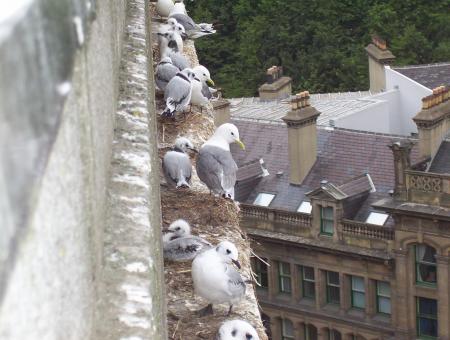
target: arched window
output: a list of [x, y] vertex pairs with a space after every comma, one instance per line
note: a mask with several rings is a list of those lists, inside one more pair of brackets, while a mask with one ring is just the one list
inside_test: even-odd
[[414, 246], [415, 252], [416, 282], [419, 284], [432, 285], [436, 285], [437, 275], [436, 260], [435, 258], [436, 252], [434, 248], [424, 244], [419, 244]]
[[314, 325], [310, 324], [305, 324], [304, 327], [304, 340], [317, 340], [318, 338], [318, 334], [317, 329]]
[[281, 319], [281, 339], [284, 340], [294, 340], [294, 327], [292, 322], [291, 320], [282, 318], [284, 319]]

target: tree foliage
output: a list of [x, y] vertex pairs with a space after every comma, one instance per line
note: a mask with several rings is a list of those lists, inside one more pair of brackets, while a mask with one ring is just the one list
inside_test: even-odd
[[396, 56], [396, 65], [429, 63], [450, 60], [450, 0], [311, 0], [197, 0], [188, 3], [189, 14], [198, 22], [214, 22], [219, 33], [196, 40], [196, 46], [201, 63], [209, 68], [217, 84], [222, 87], [227, 97], [250, 96], [256, 95], [258, 86], [264, 81], [266, 69], [273, 65], [283, 65], [285, 75], [292, 76], [294, 91], [306, 89], [312, 92], [354, 91], [368, 88], [368, 72], [367, 59], [364, 47], [369, 43], [371, 35], [375, 33], [388, 41], [389, 48]]

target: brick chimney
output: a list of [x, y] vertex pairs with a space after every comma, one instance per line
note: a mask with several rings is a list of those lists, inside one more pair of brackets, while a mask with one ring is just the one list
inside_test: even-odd
[[369, 44], [365, 49], [368, 55], [369, 65], [370, 91], [375, 92], [379, 92], [386, 89], [386, 83], [384, 66], [391, 64], [395, 60], [395, 56], [387, 49], [386, 41], [375, 35], [372, 38], [372, 43]]
[[267, 70], [266, 75], [266, 83], [259, 87], [259, 96], [261, 100], [266, 101], [286, 98], [290, 96], [292, 91], [292, 80], [291, 77], [283, 76], [283, 68], [280, 66], [273, 66]]
[[309, 101], [310, 97], [307, 90], [296, 95], [291, 101], [291, 110], [286, 116], [281, 119], [287, 124], [288, 132], [288, 145], [290, 168], [290, 184], [300, 185], [314, 164], [317, 158], [317, 129], [316, 124], [317, 118], [321, 113], [311, 106]]
[[441, 86], [434, 89], [432, 94], [422, 99], [422, 109], [413, 119], [417, 126], [419, 138], [419, 150], [421, 158], [434, 157], [439, 148], [442, 141], [448, 134], [450, 131], [450, 88], [448, 87]]
[[411, 150], [414, 144], [412, 141], [406, 140], [408, 141], [400, 141], [394, 142], [387, 146], [392, 150], [394, 159], [395, 186], [394, 187], [394, 198], [402, 200], [406, 200], [407, 195], [406, 186], [406, 179], [405, 170], [409, 169], [411, 166], [410, 156]]

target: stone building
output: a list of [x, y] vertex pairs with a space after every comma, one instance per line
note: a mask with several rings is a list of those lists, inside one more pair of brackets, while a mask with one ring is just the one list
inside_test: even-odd
[[446, 139], [450, 130], [450, 110], [449, 89], [439, 87], [421, 101], [423, 109], [413, 117], [418, 130], [418, 137], [413, 137], [316, 126], [321, 113], [310, 105], [308, 92], [302, 93], [290, 99], [291, 110], [282, 118], [284, 123], [234, 119], [249, 150], [245, 155], [235, 153], [239, 168], [236, 196], [242, 203], [242, 224], [252, 239], [254, 251], [259, 256], [253, 259], [253, 266], [260, 284], [257, 290], [259, 301], [273, 339], [372, 339], [450, 339], [449, 297], [450, 203], [450, 140]]

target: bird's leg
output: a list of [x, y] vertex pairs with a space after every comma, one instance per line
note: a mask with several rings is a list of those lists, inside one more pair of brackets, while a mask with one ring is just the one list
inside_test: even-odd
[[229, 309], [227, 316], [230, 316], [232, 312], [232, 309], [233, 305], [231, 303]]
[[203, 317], [205, 316], [214, 314], [213, 307], [213, 305], [212, 304], [208, 304], [206, 307], [197, 311], [196, 314], [200, 316], [198, 317]]

